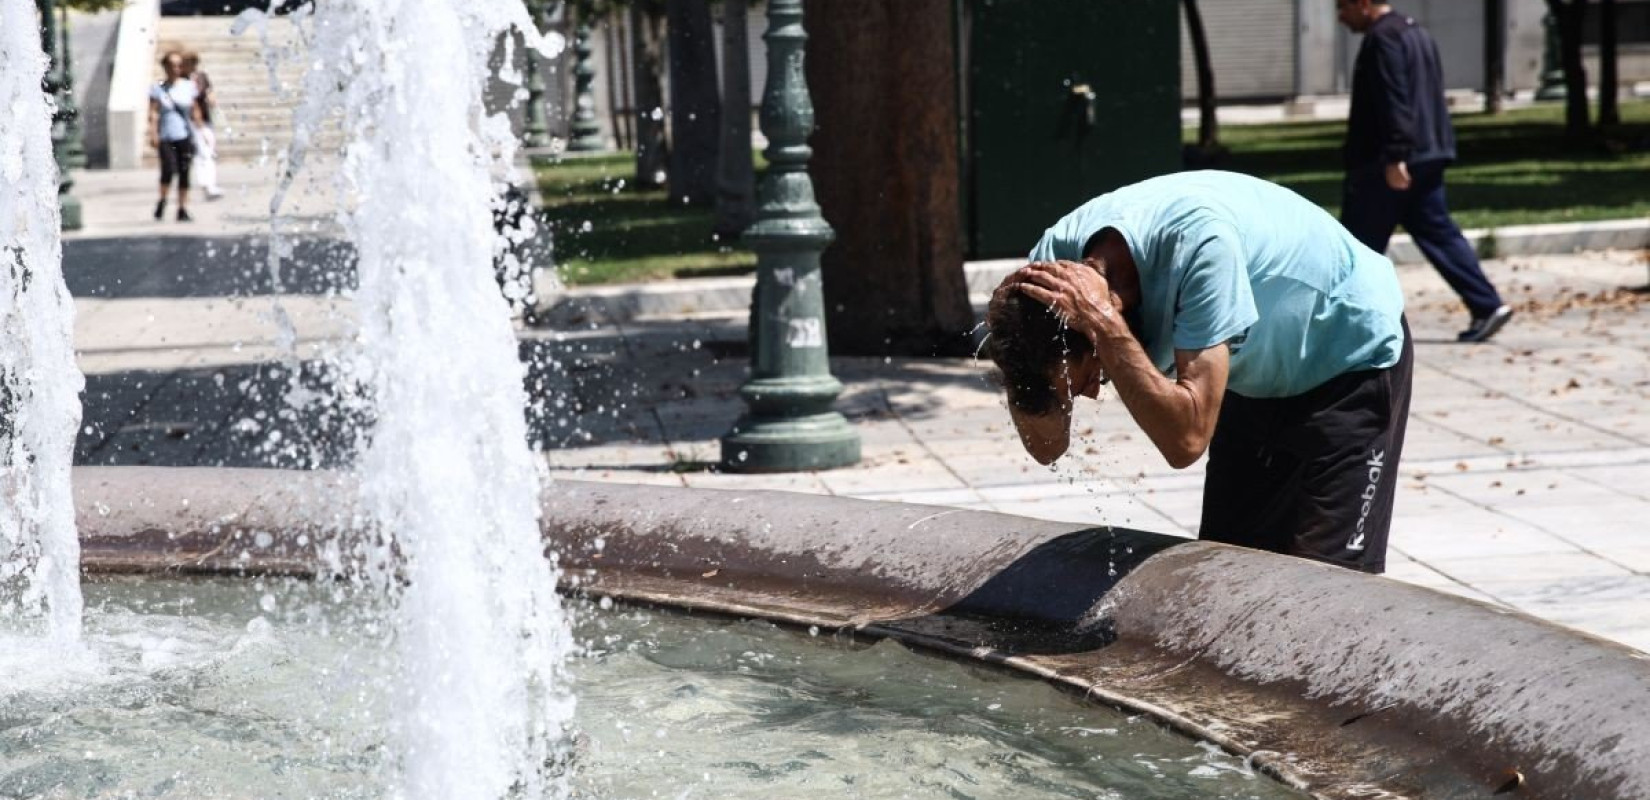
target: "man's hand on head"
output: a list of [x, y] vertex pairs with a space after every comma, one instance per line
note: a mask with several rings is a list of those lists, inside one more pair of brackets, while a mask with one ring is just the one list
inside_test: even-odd
[[1054, 262], [1035, 262], [1019, 270], [1015, 275], [1022, 275], [1019, 291], [1049, 307], [1068, 326], [1084, 335], [1097, 344], [1120, 326], [1126, 331], [1126, 325], [1118, 312], [1117, 300], [1101, 270], [1090, 264], [1062, 260]]

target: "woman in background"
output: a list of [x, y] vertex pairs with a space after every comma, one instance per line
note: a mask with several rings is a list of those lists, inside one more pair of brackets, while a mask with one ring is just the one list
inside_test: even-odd
[[187, 206], [191, 164], [193, 159], [192, 128], [203, 123], [197, 101], [199, 93], [195, 84], [183, 75], [183, 59], [179, 52], [169, 51], [160, 59], [166, 78], [151, 87], [149, 95], [150, 144], [157, 148], [160, 164], [159, 198], [154, 211], [154, 219], [163, 219], [170, 186], [175, 176], [178, 186], [178, 221], [191, 221]]
[[182, 57], [184, 74], [196, 85], [198, 92], [196, 103], [201, 123], [193, 127], [193, 141], [195, 146], [194, 169], [195, 182], [199, 184], [208, 200], [215, 200], [222, 196], [217, 180], [216, 166], [215, 133], [213, 126], [213, 115], [216, 104], [212, 82], [207, 74], [199, 68], [200, 58], [195, 52], [185, 52]]

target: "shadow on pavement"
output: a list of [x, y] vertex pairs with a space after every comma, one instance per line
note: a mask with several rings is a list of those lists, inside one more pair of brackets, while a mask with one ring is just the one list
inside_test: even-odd
[[358, 396], [339, 386], [334, 368], [314, 361], [300, 364], [297, 386], [323, 401], [297, 406], [286, 401], [294, 384], [285, 365], [266, 363], [202, 369], [120, 372], [87, 376], [82, 422], [75, 448], [76, 465], [218, 466], [313, 469], [342, 467], [350, 461], [358, 431], [368, 422]]
[[63, 243], [63, 270], [69, 290], [73, 297], [107, 299], [228, 297], [281, 294], [326, 295], [355, 287], [355, 250], [348, 242], [333, 239], [307, 238], [291, 240], [292, 253], [280, 261], [281, 282], [278, 287], [270, 270], [268, 238], [263, 234], [198, 237], [170, 236], [67, 239]]

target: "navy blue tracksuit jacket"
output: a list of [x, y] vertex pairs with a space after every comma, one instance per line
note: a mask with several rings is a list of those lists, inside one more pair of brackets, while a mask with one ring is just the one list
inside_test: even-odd
[[1443, 93], [1443, 80], [1437, 47], [1431, 36], [1412, 18], [1395, 11], [1382, 15], [1365, 33], [1356, 60], [1347, 138], [1344, 147], [1345, 165], [1349, 171], [1397, 162], [1418, 163], [1453, 160], [1456, 156], [1454, 135]]

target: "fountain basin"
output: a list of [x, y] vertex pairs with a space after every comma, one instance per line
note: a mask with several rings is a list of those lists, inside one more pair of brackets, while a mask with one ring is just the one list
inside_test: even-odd
[[[562, 481], [545, 489], [543, 531], [564, 570], [564, 589], [596, 596], [705, 610], [887, 638], [1030, 673], [1218, 745], [1292, 785], [1322, 797], [1488, 797], [1503, 789], [1528, 797], [1642, 798], [1650, 795], [1650, 658], [1634, 650], [1506, 610], [1393, 581], [1285, 557], [1125, 529], [1093, 529], [990, 513], [772, 492], [689, 490]], [[321, 571], [319, 544], [351, 529], [353, 486], [342, 475], [255, 470], [83, 468], [74, 476], [86, 571], [308, 575]]]
[[[1125, 714], [1002, 670], [918, 652], [888, 640], [872, 641], [733, 617], [570, 600], [575, 636], [586, 644], [566, 670], [579, 699], [570, 749], [562, 752], [572, 797], [752, 800], [806, 796], [893, 798], [1015, 797], [1030, 800], [1157, 797], [1208, 800], [1299, 800], [1305, 796], [1247, 768], [1241, 759], [1165, 729], [1140, 715]], [[383, 646], [362, 636], [372, 598], [343, 584], [277, 577], [160, 579], [124, 575], [87, 577], [85, 634], [73, 656], [0, 649], [0, 669], [14, 677], [0, 694], [0, 797], [377, 798], [395, 795], [387, 726], [397, 702], [383, 671], [395, 663]], [[563, 797], [520, 792], [511, 798]]]

